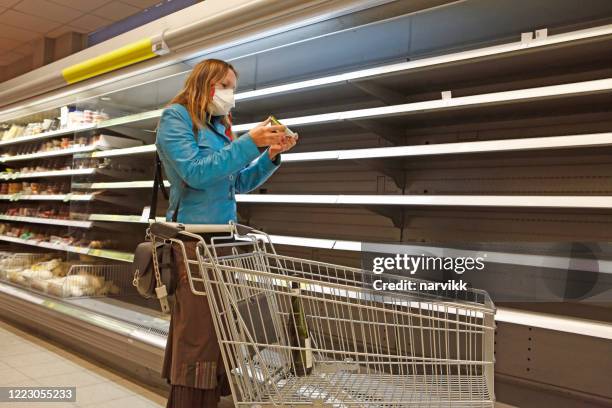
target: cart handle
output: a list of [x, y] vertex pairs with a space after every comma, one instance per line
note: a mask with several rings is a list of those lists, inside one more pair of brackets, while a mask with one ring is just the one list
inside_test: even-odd
[[198, 234], [205, 233], [213, 233], [222, 232], [231, 233], [235, 230], [235, 226], [232, 224], [186, 224], [171, 222], [152, 222], [150, 225], [150, 232], [154, 235], [166, 238], [176, 238], [179, 233], [186, 232]]

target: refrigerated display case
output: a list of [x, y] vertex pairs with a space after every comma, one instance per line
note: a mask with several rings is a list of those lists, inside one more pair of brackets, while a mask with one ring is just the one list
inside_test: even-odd
[[[600, 242], [598, 266], [583, 262], [574, 268], [587, 277], [609, 271], [608, 221], [612, 206], [610, 198], [611, 101], [612, 83], [609, 54], [612, 49], [612, 29], [607, 2], [592, 1], [591, 7], [563, 9], [544, 15], [536, 5], [528, 17], [480, 27], [455, 17], [471, 15], [484, 21], [517, 5], [510, 2], [394, 2], [378, 2], [343, 15], [297, 25], [248, 41], [228, 42], [212, 51], [191, 55], [178, 63], [80, 88], [70, 87], [55, 96], [28, 99], [0, 109], [0, 239], [8, 256], [0, 260], [0, 313], [5, 317], [24, 321], [109, 364], [130, 366], [126, 369], [157, 386], [168, 321], [155, 303], [138, 297], [125, 266], [132, 260], [134, 246], [144, 238], [152, 183], [155, 130], [163, 107], [181, 87], [191, 67], [202, 59], [214, 57], [230, 61], [240, 72], [233, 129], [240, 134], [272, 113], [301, 136], [296, 149], [282, 155], [282, 168], [253, 194], [237, 194], [239, 221], [269, 233], [282, 254], [359, 267], [362, 251], [371, 244], [416, 244], [419, 250], [436, 251], [448, 243], [497, 243], [486, 249], [508, 268], [507, 277], [521, 269], [560, 270], [559, 261], [571, 259], [576, 241]], [[612, 400], [606, 377], [611, 361], [595, 357], [609, 354], [612, 338], [609, 298], [602, 295], [593, 302], [497, 302], [496, 393], [504, 398], [519, 391], [537, 401], [526, 389], [591, 404]], [[592, 363], [590, 375], [576, 379], [576, 365], [558, 360], [572, 341]], [[32, 269], [44, 269], [53, 258], [63, 266], [59, 272], [49, 271], [51, 282], [34, 282]], [[431, 22], [446, 21], [453, 15], [456, 26], [442, 31]], [[491, 282], [484, 280], [479, 288], [496, 292]], [[11, 267], [11, 253], [20, 258], [20, 267]], [[158, 217], [163, 216], [166, 203], [160, 199]], [[537, 339], [556, 348], [535, 347]], [[64, 285], [71, 276], [76, 286]], [[577, 257], [589, 257], [584, 248]]]

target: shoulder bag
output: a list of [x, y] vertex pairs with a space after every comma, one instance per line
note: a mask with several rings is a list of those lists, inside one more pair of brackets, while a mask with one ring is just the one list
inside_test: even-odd
[[[158, 298], [163, 313], [170, 312], [168, 297], [174, 294], [176, 287], [176, 281], [172, 245], [171, 241], [158, 241], [147, 239], [136, 247], [132, 265], [133, 283], [139, 294], [145, 298]], [[156, 152], [155, 158], [156, 164], [154, 181], [149, 216], [149, 220], [155, 221], [157, 210], [157, 199], [160, 188], [164, 197], [168, 200], [168, 193], [163, 183], [161, 162]], [[175, 212], [173, 222], [177, 219], [178, 207]]]

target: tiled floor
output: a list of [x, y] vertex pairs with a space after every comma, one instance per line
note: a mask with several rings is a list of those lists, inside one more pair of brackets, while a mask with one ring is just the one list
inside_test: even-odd
[[0, 386], [77, 386], [77, 403], [51, 403], [47, 402], [31, 403], [0, 403], [0, 408], [9, 407], [27, 408], [42, 407], [67, 407], [100, 408], [104, 407], [123, 408], [145, 408], [164, 407], [166, 401], [164, 397], [62, 349], [0, 321]]
[[[0, 387], [11, 386], [77, 386], [77, 403], [0, 403], [0, 408], [10, 407], [25, 408], [36, 407], [47, 408], [58, 407], [77, 408], [144, 408], [165, 407], [166, 399], [162, 396], [56, 346], [0, 321]], [[233, 408], [234, 405], [230, 398], [223, 398], [218, 408]], [[497, 403], [495, 408], [513, 408], [508, 405]]]

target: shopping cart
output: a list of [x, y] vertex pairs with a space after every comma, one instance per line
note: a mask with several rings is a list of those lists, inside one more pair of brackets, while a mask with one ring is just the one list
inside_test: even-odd
[[[235, 407], [365, 407], [369, 408], [414, 407], [492, 407], [494, 403], [493, 378], [494, 307], [486, 292], [472, 289], [452, 299], [428, 292], [383, 292], [372, 289], [372, 281], [381, 277], [365, 270], [279, 255], [267, 234], [242, 225], [200, 226], [156, 222], [149, 227], [152, 239], [170, 240], [182, 249], [192, 291], [198, 295], [207, 295], [226, 370], [231, 379]], [[198, 240], [195, 257], [188, 258], [182, 240]], [[227, 234], [205, 241], [197, 234], [223, 231]], [[384, 275], [385, 282], [406, 280], [404, 277]]]

